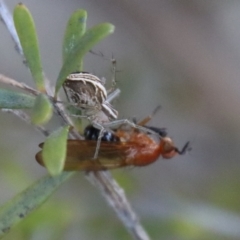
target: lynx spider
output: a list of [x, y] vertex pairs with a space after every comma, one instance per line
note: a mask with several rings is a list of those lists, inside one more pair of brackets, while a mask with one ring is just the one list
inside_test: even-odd
[[133, 122], [127, 119], [117, 119], [118, 115], [118, 111], [109, 103], [120, 94], [120, 89], [115, 88], [116, 83], [115, 79], [116, 71], [116, 61], [112, 58], [112, 85], [110, 89], [106, 91], [104, 80], [99, 78], [91, 73], [85, 72], [78, 72], [70, 74], [66, 79], [63, 85], [64, 90], [69, 102], [73, 104], [77, 108], [83, 112], [83, 116], [74, 116], [78, 117], [87, 118], [95, 128], [99, 129], [100, 131], [97, 142], [96, 149], [93, 159], [97, 159], [98, 153], [100, 147], [101, 139], [106, 128], [109, 129], [116, 128], [122, 125], [128, 125], [132, 127], [148, 133], [157, 134], [150, 129], [137, 125]]

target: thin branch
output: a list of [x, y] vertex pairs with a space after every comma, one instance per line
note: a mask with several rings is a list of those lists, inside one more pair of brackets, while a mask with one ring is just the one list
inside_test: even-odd
[[[60, 104], [54, 103], [53, 105], [55, 110], [56, 110], [59, 116], [61, 116], [65, 123], [67, 123], [69, 125], [74, 126], [74, 123], [73, 122], [67, 113], [66, 113], [64, 108], [62, 104]], [[83, 140], [84, 139], [75, 128], [73, 128], [69, 131], [71, 132], [71, 137], [77, 139]]]
[[126, 228], [136, 240], [148, 240], [150, 239], [147, 233], [141, 224], [136, 214], [133, 210], [128, 200], [127, 199], [124, 191], [112, 177], [108, 171], [103, 171], [99, 172], [92, 172], [87, 175], [90, 182], [99, 189], [103, 196], [113, 209]]
[[[8, 8], [5, 3], [4, 0], [0, 0], [0, 16], [7, 28], [16, 46], [16, 48], [19, 54], [24, 58], [24, 56], [20, 41], [19, 40], [14, 24], [13, 20], [12, 15], [8, 9]], [[6, 77], [2, 75], [0, 75], [0, 81], [4, 82], [27, 91], [35, 95], [38, 95], [39, 93], [37, 90], [33, 89], [22, 83], [20, 83], [12, 79]], [[73, 123], [71, 119], [64, 111], [62, 106], [56, 104], [56, 106], [54, 103], [54, 108], [57, 113], [63, 118], [64, 122], [68, 124], [73, 125]], [[45, 77], [45, 83], [49, 97], [52, 95], [52, 90], [51, 85], [49, 80]], [[71, 130], [72, 135], [77, 138], [82, 139], [81, 135], [76, 131], [73, 129], [74, 130]]]
[[[136, 240], [150, 240], [146, 232], [140, 223], [136, 215], [126, 197], [124, 191], [111, 176], [109, 172], [97, 172], [88, 175], [88, 179], [98, 188], [109, 204], [117, 214], [119, 218], [128, 230]], [[3, 0], [0, 0], [0, 15], [8, 29], [17, 47], [19, 54], [23, 55], [22, 49], [16, 33], [11, 14], [9, 12]], [[34, 90], [24, 84], [16, 83], [16, 81], [2, 76], [0, 79], [7, 80], [8, 84], [10, 84], [20, 88], [28, 91], [35, 95], [37, 90], [31, 91]], [[55, 109], [58, 113], [67, 123], [72, 125], [71, 119], [64, 110], [63, 106], [53, 103]], [[22, 111], [16, 110], [11, 110], [14, 114], [22, 119], [27, 122], [29, 122], [28, 115]], [[77, 139], [80, 139], [80, 135], [76, 132], [71, 135]], [[51, 94], [51, 89], [49, 84], [47, 84], [47, 91], [50, 96]], [[39, 129], [45, 136], [46, 133], [40, 129]]]
[[[2, 109], [3, 112], [6, 112], [14, 114], [16, 116], [21, 119], [25, 122], [29, 124], [31, 124], [31, 120], [29, 116], [24, 111], [20, 110], [6, 109]], [[34, 125], [34, 127], [44, 135], [47, 136], [50, 134], [48, 130], [47, 130], [43, 127], [42, 126], [38, 126]]]
[[[16, 87], [27, 92], [32, 94], [36, 96], [42, 93], [30, 87], [24, 83], [21, 83], [2, 74], [0, 74], [0, 82], [6, 84]], [[55, 110], [57, 114], [61, 116], [65, 123], [68, 124], [73, 125], [73, 123], [70, 117], [66, 114], [62, 105], [58, 104], [53, 104]], [[73, 137], [80, 139], [83, 139], [79, 133], [76, 130], [72, 129], [71, 132]], [[48, 96], [50, 100], [54, 101], [53, 100], [53, 97], [49, 96]], [[51, 92], [50, 86], [49, 85], [48, 92]]]
[[14, 24], [13, 20], [12, 15], [9, 11], [4, 1], [2, 0], [0, 0], [0, 16], [3, 22], [6, 26], [15, 44], [15, 47], [18, 52], [21, 56], [23, 56], [23, 52], [17, 33]]
[[24, 83], [21, 83], [2, 74], [0, 74], [0, 82], [6, 84], [13, 86], [26, 91], [32, 94], [37, 96], [37, 95], [41, 93], [35, 89], [34, 89], [30, 87]]

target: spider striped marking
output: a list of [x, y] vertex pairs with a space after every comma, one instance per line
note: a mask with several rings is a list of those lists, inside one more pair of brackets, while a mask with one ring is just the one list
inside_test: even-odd
[[72, 102], [84, 108], [87, 107], [94, 107], [100, 105], [106, 101], [107, 97], [107, 93], [106, 89], [103, 84], [103, 81], [96, 76], [92, 74], [84, 72], [79, 72], [81, 73], [74, 73], [69, 75], [65, 81], [63, 86], [69, 99]]
[[[77, 107], [86, 112], [85, 113], [92, 121], [96, 121], [101, 122], [101, 118], [104, 117], [103, 122], [108, 121], [109, 118], [113, 119], [117, 119], [118, 113], [111, 105], [108, 100], [107, 91], [104, 86], [104, 82], [96, 76], [92, 74], [85, 72], [81, 72], [77, 73], [73, 73], [68, 76], [63, 85], [63, 87], [69, 101], [73, 103]], [[107, 116], [102, 116], [102, 112]]]

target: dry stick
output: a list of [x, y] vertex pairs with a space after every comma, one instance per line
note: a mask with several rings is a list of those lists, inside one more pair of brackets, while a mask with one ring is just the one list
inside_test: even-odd
[[[29, 116], [29, 115], [24, 112], [20, 110], [6, 109], [2, 109], [3, 112], [11, 113], [15, 115], [21, 119], [25, 122], [28, 122], [26, 123], [31, 124], [31, 120]], [[43, 135], [47, 136], [51, 133], [43, 127], [41, 126], [35, 126], [35, 128], [43, 134]]]
[[[6, 84], [19, 88], [28, 92], [34, 95], [38, 95], [39, 93], [38, 91], [30, 87], [23, 83], [18, 82], [15, 80], [7, 77], [1, 74], [0, 75], [0, 82]], [[7, 112], [11, 113], [15, 115], [21, 119], [29, 124], [31, 124], [31, 120], [28, 114], [21, 110], [6, 109], [2, 109], [3, 112]], [[35, 128], [43, 134], [43, 135], [48, 136], [50, 133], [44, 127], [40, 126], [35, 126]]]
[[[0, 74], [0, 82], [6, 84], [16, 87], [23, 90], [36, 96], [42, 93], [39, 91], [30, 87], [24, 83], [21, 83], [15, 80], [5, 76], [2, 74]], [[63, 107], [60, 106], [62, 105], [56, 106], [56, 104], [53, 104], [55, 110], [63, 119], [66, 124], [70, 124], [73, 125], [73, 124], [70, 118], [67, 114], [65, 114]], [[72, 137], [77, 137], [75, 138], [83, 139], [80, 135], [76, 130], [72, 129], [71, 131], [72, 135]], [[52, 99], [54, 98], [49, 96], [50, 100], [54, 100]], [[23, 111], [19, 110], [18, 113], [21, 111], [24, 115], [25, 114]], [[14, 113], [14, 109], [10, 112]], [[15, 115], [17, 115], [16, 113]]]
[[[114, 210], [127, 228], [136, 239], [146, 240], [149, 239], [145, 231], [141, 225], [136, 215], [132, 210], [123, 190], [119, 186], [116, 181], [112, 178], [109, 172], [97, 172], [91, 173], [88, 177], [89, 181], [99, 188], [102, 194], [113, 208]], [[7, 77], [1, 74], [0, 75], [0, 82], [19, 88], [28, 92], [34, 95], [38, 95], [40, 92], [30, 87], [23, 83], [20, 83], [13, 79]], [[12, 113], [27, 123], [31, 123], [29, 116], [24, 112], [20, 110], [3, 109], [3, 111]], [[48, 136], [49, 132], [41, 126], [36, 126], [34, 127], [46, 136]]]
[[150, 239], [147, 233], [141, 224], [137, 216], [133, 210], [128, 200], [127, 199], [124, 191], [112, 177], [108, 171], [100, 171], [98, 172], [93, 172], [89, 173], [89, 180], [96, 186], [100, 189], [102, 194], [106, 199], [110, 205], [124, 224], [128, 230], [132, 235], [135, 239], [142, 240], [148, 240]]
[[[130, 204], [125, 196], [124, 191], [111, 176], [109, 172], [97, 172], [89, 175], [91, 182], [98, 188], [109, 204], [114, 210], [127, 229], [135, 239], [140, 240], [149, 240], [149, 237], [144, 229], [140, 223], [135, 213], [132, 209]], [[10, 15], [3, 0], [0, 0], [0, 14], [12, 37], [14, 41], [17, 46], [17, 49], [22, 49], [19, 40], [15, 37], [14, 32], [16, 32], [14, 26], [11, 14]], [[70, 123], [68, 115], [64, 111], [58, 104], [54, 104], [55, 108], [60, 116], [66, 121]], [[14, 85], [28, 91], [32, 89], [25, 85], [17, 84]], [[23, 115], [19, 113], [23, 111], [15, 112], [15, 109], [13, 112], [19, 117]], [[47, 89], [48, 93], [50, 94], [51, 90], [48, 86]], [[20, 54], [23, 55], [22, 51], [19, 51]], [[79, 139], [78, 135], [75, 138]], [[5, 14], [7, 10], [8, 14]], [[25, 117], [21, 117], [22, 120]]]
[[24, 83], [21, 83], [2, 74], [0, 74], [0, 82], [6, 84], [19, 88], [28, 92], [34, 95], [38, 95], [40, 92], [35, 89], [32, 88], [28, 86]]
[[[88, 178], [90, 182], [100, 189], [101, 193], [105, 197], [107, 201], [117, 214], [131, 234], [133, 235], [135, 239], [143, 240], [147, 240], [149, 239], [144, 229], [141, 225], [135, 213], [132, 209], [130, 203], [129, 203], [123, 190], [111, 176], [108, 172], [97, 172], [93, 173], [89, 173]], [[7, 77], [0, 75], [0, 82], [2, 82], [22, 89], [28, 91], [34, 95], [38, 94], [38, 91]], [[12, 113], [27, 123], [31, 123], [29, 116], [24, 112], [20, 110], [3, 109], [3, 111]], [[34, 127], [46, 136], [48, 136], [49, 132], [39, 125]]]
[[15, 43], [16, 50], [23, 56], [23, 52], [18, 36], [12, 19], [12, 15], [9, 11], [4, 1], [2, 0], [0, 0], [0, 16], [3, 22], [6, 26], [12, 38]]

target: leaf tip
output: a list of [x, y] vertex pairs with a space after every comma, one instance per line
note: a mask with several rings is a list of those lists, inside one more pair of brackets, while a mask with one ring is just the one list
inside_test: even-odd
[[22, 8], [26, 9], [27, 7], [21, 2], [19, 3], [14, 7], [17, 8]]
[[115, 30], [115, 26], [113, 24], [109, 24], [109, 29], [110, 33], [113, 33]]

